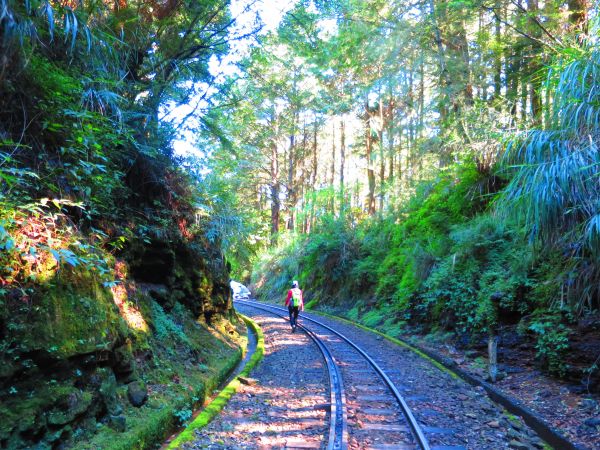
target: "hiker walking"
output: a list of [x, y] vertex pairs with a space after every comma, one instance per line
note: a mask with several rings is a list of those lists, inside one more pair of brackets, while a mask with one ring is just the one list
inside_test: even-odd
[[292, 327], [292, 332], [295, 332], [297, 326], [297, 322], [299, 311], [304, 310], [303, 296], [303, 292], [299, 289], [298, 285], [298, 281], [294, 280], [292, 283], [292, 288], [288, 292], [285, 304], [288, 308], [290, 320], [290, 323]]

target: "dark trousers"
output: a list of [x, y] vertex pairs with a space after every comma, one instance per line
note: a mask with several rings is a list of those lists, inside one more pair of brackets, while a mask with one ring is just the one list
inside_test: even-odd
[[297, 306], [293, 306], [289, 305], [288, 308], [290, 320], [290, 324], [293, 326], [297, 325], [297, 320], [299, 312], [299, 307]]

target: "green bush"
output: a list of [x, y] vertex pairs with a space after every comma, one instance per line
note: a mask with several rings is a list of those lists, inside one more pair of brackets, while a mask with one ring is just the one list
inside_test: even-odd
[[520, 231], [500, 221], [494, 216], [488, 214], [477, 217], [466, 224], [454, 227], [450, 235], [451, 243], [448, 255], [437, 262], [419, 295], [423, 302], [418, 307], [421, 318], [431, 314], [434, 321], [453, 328], [460, 332], [475, 332], [490, 331], [497, 326], [501, 316], [520, 315], [531, 309], [532, 305], [526, 300], [524, 295], [531, 287], [532, 281], [529, 275], [532, 253]]
[[[283, 296], [290, 280], [299, 278], [310, 300], [312, 295], [319, 296], [318, 308], [338, 307], [349, 319], [396, 334], [407, 331], [407, 327], [422, 331], [442, 331], [473, 338], [489, 333], [496, 333], [501, 327], [518, 323], [538, 309], [552, 312], [568, 273], [565, 255], [536, 253], [520, 224], [485, 208], [495, 196], [482, 197], [481, 185], [487, 181], [471, 164], [464, 165], [420, 186], [411, 200], [399, 211], [353, 224], [341, 218], [324, 217], [310, 235], [296, 237], [265, 256], [255, 269], [254, 278], [265, 280], [258, 293], [262, 296]], [[535, 321], [529, 325], [537, 341], [537, 355], [551, 372], [564, 374], [563, 358], [568, 344], [568, 329], [563, 325], [552, 328], [547, 321]]]
[[536, 348], [537, 352], [536, 356], [540, 359], [549, 372], [562, 376], [565, 374], [567, 367], [564, 361], [569, 348], [568, 329], [560, 320], [556, 315], [544, 315], [533, 320], [528, 328], [535, 333], [537, 338]]

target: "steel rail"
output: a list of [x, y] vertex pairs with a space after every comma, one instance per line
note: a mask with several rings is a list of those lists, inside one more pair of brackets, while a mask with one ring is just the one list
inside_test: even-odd
[[[342, 378], [339, 368], [327, 346], [325, 346], [320, 338], [311, 330], [301, 325], [296, 325], [301, 329], [313, 340], [323, 355], [328, 370], [330, 382], [330, 401], [331, 405], [330, 416], [330, 423], [327, 450], [347, 450], [348, 446], [347, 416], [345, 395]], [[247, 306], [262, 310], [274, 315], [287, 319], [287, 316], [279, 314], [265, 307], [252, 304], [248, 304]]]
[[[410, 410], [408, 405], [394, 384], [387, 375], [369, 355], [357, 345], [343, 334], [319, 321], [303, 315], [304, 320], [310, 321], [332, 332], [344, 340], [364, 357], [378, 374], [382, 378], [394, 395], [399, 404], [419, 447], [423, 450], [431, 450], [426, 437], [418, 422]], [[284, 308], [257, 302], [246, 300], [236, 300], [237, 302], [244, 303], [257, 308], [265, 310], [267, 308], [286, 311]], [[254, 306], [257, 304], [262, 306]]]

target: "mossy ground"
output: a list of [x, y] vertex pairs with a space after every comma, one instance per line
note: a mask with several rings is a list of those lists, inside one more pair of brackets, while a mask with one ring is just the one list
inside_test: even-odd
[[264, 354], [264, 336], [262, 331], [256, 323], [247, 317], [243, 317], [246, 324], [251, 327], [257, 338], [257, 343], [255, 351], [246, 365], [238, 376], [227, 384], [214, 400], [189, 424], [184, 431], [180, 434], [169, 444], [168, 449], [174, 449], [179, 448], [184, 443], [193, 440], [195, 431], [204, 427], [214, 419], [226, 405], [229, 400], [237, 391], [240, 385], [239, 376], [248, 376], [251, 371], [262, 358]]
[[[150, 448], [165, 439], [169, 433], [191, 416], [192, 410], [203, 402], [222, 382], [242, 358], [242, 349], [246, 346], [245, 326], [241, 320], [234, 324], [224, 319], [210, 325], [196, 322], [191, 316], [174, 314], [175, 320], [182, 320], [166, 334], [170, 339], [157, 339], [153, 336], [143, 346], [149, 345], [154, 351], [152, 360], [144, 361], [136, 358], [140, 378], [145, 382], [149, 389], [149, 400], [143, 407], [136, 408], [127, 403], [125, 386], [118, 389], [122, 404], [126, 406], [123, 412], [127, 422], [127, 430], [123, 432], [114, 431], [108, 424], [102, 424], [96, 434], [90, 439], [78, 442], [77, 448], [88, 449], [118, 450]], [[152, 325], [155, 330], [154, 336], [161, 335], [155, 327], [167, 324], [175, 324], [170, 317], [156, 307]], [[185, 336], [187, 347], [173, 338], [174, 330], [180, 330], [181, 336]]]
[[[34, 306], [16, 304], [9, 332], [1, 343], [0, 360], [5, 361], [5, 386], [0, 386], [0, 446], [8, 448], [51, 448], [60, 442], [74, 448], [99, 449], [137, 449], [148, 448], [162, 442], [167, 435], [191, 416], [191, 411], [203, 402], [227, 376], [240, 360], [247, 341], [245, 323], [234, 315], [214, 314], [210, 324], [177, 301], [167, 312], [142, 286], [133, 284], [123, 289], [123, 298], [101, 287], [95, 277], [85, 273], [73, 273], [44, 288]], [[140, 409], [132, 406], [127, 396], [128, 383], [135, 380], [142, 381], [148, 389], [148, 400]], [[111, 421], [116, 417], [125, 427], [124, 432], [111, 428]]]

